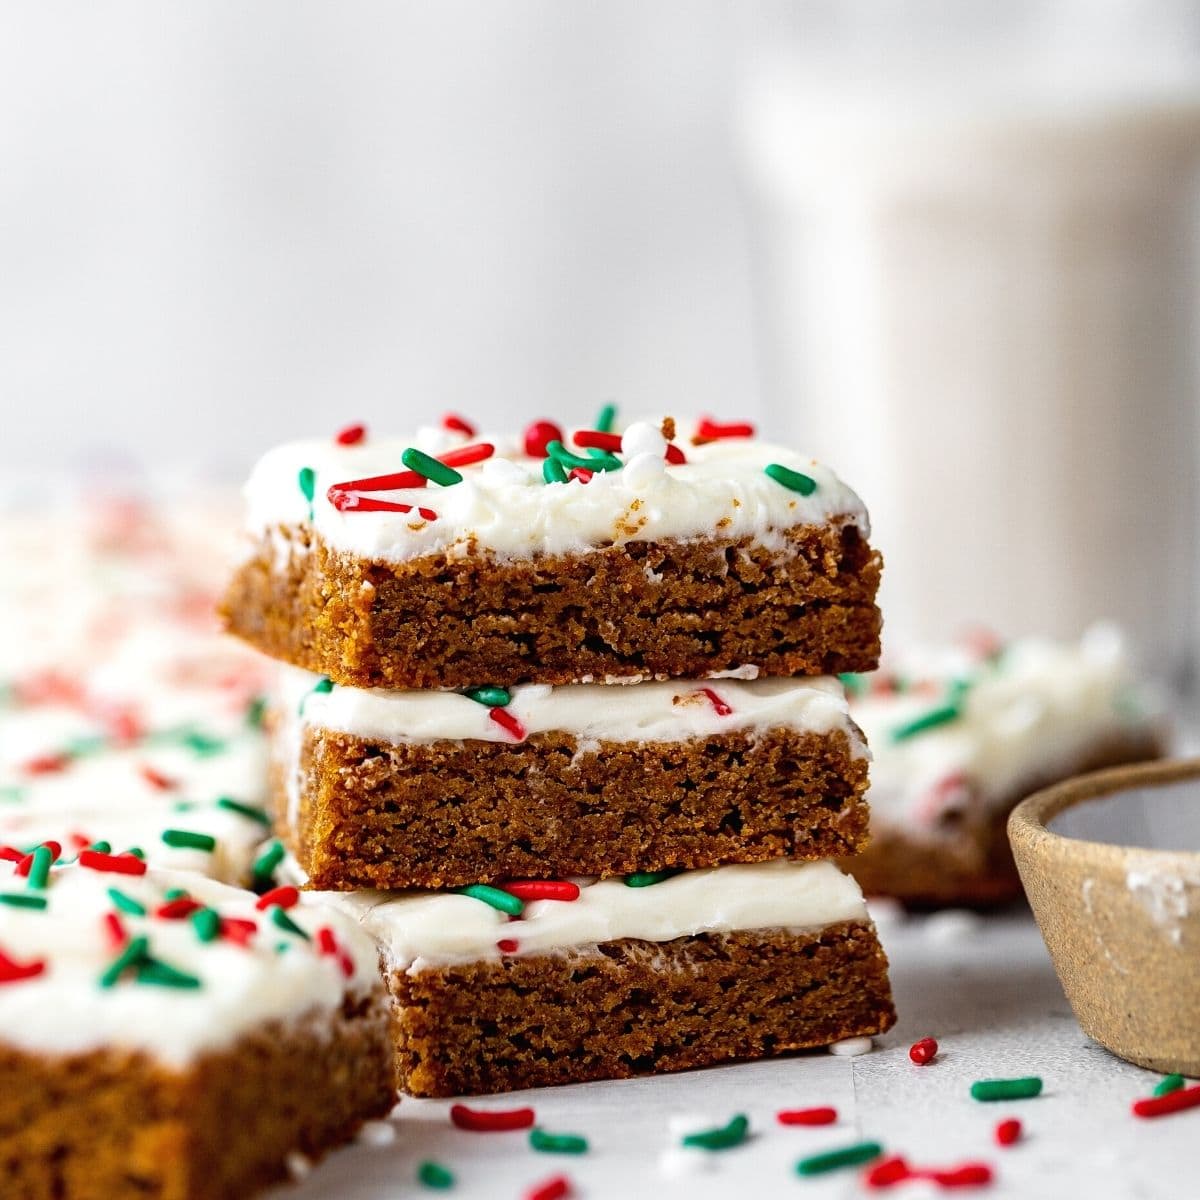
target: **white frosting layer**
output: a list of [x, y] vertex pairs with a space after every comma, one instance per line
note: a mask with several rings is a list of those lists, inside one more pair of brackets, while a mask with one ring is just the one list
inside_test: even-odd
[[[990, 810], [1013, 799], [1023, 786], [1072, 773], [1083, 760], [1115, 737], [1156, 729], [1158, 716], [1137, 693], [1129, 661], [1119, 632], [1104, 624], [1091, 629], [1076, 645], [1031, 638], [1011, 642], [992, 660], [964, 645], [909, 651], [884, 666], [879, 681], [900, 680], [901, 691], [872, 684], [872, 676], [859, 677], [872, 691], [851, 699], [851, 713], [865, 733], [873, 754], [869, 800], [872, 825], [895, 828], [912, 836], [933, 835], [941, 817], [970, 805]], [[898, 741], [894, 731], [940, 707], [958, 683], [964, 684], [960, 717]]]
[[[801, 679], [770, 678], [751, 681], [721, 680], [698, 684], [683, 681], [645, 682], [629, 685], [581, 684], [564, 686], [524, 685], [512, 688], [506, 710], [531, 734], [564, 731], [586, 746], [602, 742], [674, 742], [735, 732], [762, 732], [776, 727], [825, 735], [842, 730], [858, 755], [867, 752], [850, 717], [840, 682], [827, 678]], [[335, 686], [327, 693], [312, 692], [319, 677], [294, 669], [284, 669], [283, 710], [307, 726], [328, 729], [386, 743], [427, 743], [442, 740], [475, 740], [512, 743], [513, 735], [489, 717], [489, 708], [459, 693], [446, 691], [363, 689]], [[712, 692], [730, 711], [724, 716], [702, 688]]]
[[[868, 920], [859, 885], [828, 862], [807, 863], [779, 860], [762, 864], [729, 866], [680, 873], [648, 887], [630, 887], [621, 879], [581, 883], [581, 895], [574, 901], [540, 900], [526, 904], [521, 918], [514, 920], [480, 900], [457, 893], [318, 893], [323, 899], [349, 910], [377, 941], [390, 968], [417, 971], [427, 965], [545, 953], [625, 939], [661, 942], [701, 933], [767, 929], [815, 930], [837, 922]], [[501, 939], [515, 941], [518, 949], [502, 951], [497, 944]]]
[[[353, 969], [347, 978], [337, 955], [322, 954], [317, 943], [277, 927], [267, 913], [256, 910], [256, 896], [187, 872], [153, 871], [136, 878], [67, 865], [51, 869], [44, 911], [0, 905], [0, 953], [20, 965], [44, 960], [44, 972], [33, 978], [0, 984], [0, 1037], [7, 1044], [46, 1054], [67, 1054], [102, 1048], [143, 1051], [170, 1065], [183, 1066], [202, 1052], [226, 1047], [270, 1021], [302, 1021], [319, 1036], [323, 1025], [341, 1006], [347, 992], [365, 995], [379, 987], [377, 949], [349, 917], [307, 896], [287, 914], [310, 935], [327, 926]], [[245, 947], [227, 939], [201, 942], [190, 920], [121, 914], [119, 918], [129, 937], [147, 936], [152, 957], [201, 981], [200, 988], [179, 989], [137, 982], [131, 975], [105, 989], [98, 982], [118, 953], [105, 935], [104, 915], [116, 910], [107, 892], [113, 886], [152, 912], [164, 903], [166, 890], [179, 887], [223, 917], [254, 921], [258, 929]], [[26, 880], [14, 877], [12, 863], [0, 863], [0, 892], [30, 894]]]
[[[826, 467], [792, 451], [750, 439], [727, 439], [694, 447], [683, 429], [676, 443], [688, 457], [685, 465], [667, 465], [657, 424], [640, 423], [625, 430], [623, 470], [596, 472], [588, 482], [544, 483], [541, 458], [528, 458], [515, 437], [485, 434], [471, 439], [433, 427], [420, 429], [412, 439], [368, 439], [358, 446], [340, 446], [332, 438], [293, 443], [271, 450], [256, 466], [245, 489], [248, 532], [259, 538], [280, 526], [306, 523], [310, 507], [297, 482], [302, 467], [316, 472], [311, 522], [327, 545], [366, 559], [398, 561], [436, 553], [465, 556], [476, 548], [506, 559], [575, 553], [630, 541], [748, 536], [775, 549], [783, 546], [783, 531], [798, 525], [844, 520], [869, 531], [867, 515], [859, 498]], [[332, 484], [402, 471], [401, 453], [410, 445], [434, 455], [478, 440], [495, 444], [496, 457], [462, 469], [462, 483], [370, 494], [376, 498], [433, 509], [438, 518], [427, 522], [416, 513], [339, 512], [326, 497]], [[817, 488], [807, 498], [766, 476], [762, 468], [774, 461], [815, 479]], [[566, 444], [581, 457], [587, 452]]]

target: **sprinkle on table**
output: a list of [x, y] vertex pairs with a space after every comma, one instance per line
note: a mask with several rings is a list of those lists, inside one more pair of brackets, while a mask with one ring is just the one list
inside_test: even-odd
[[745, 1114], [736, 1114], [726, 1125], [689, 1134], [683, 1137], [682, 1144], [687, 1147], [693, 1147], [713, 1151], [728, 1149], [741, 1144], [747, 1137], [750, 1122]]
[[1186, 1082], [1183, 1076], [1177, 1073], [1172, 1073], [1163, 1077], [1153, 1090], [1152, 1095], [1156, 1097], [1168, 1094], [1183, 1088]]
[[818, 487], [816, 481], [810, 476], [794, 470], [777, 463], [770, 463], [763, 469], [766, 475], [783, 486], [804, 496], [808, 496], [814, 493]]
[[511, 692], [506, 688], [495, 686], [485, 686], [472, 689], [465, 692], [466, 697], [481, 705], [489, 707], [505, 707], [511, 703]]
[[535, 1185], [525, 1193], [523, 1200], [565, 1200], [571, 1194], [572, 1188], [570, 1180], [564, 1175], [558, 1175]]
[[473, 884], [455, 889], [458, 893], [482, 902], [499, 911], [514, 917], [521, 916], [525, 904], [520, 898], [500, 888], [482, 884]]
[[441, 424], [444, 429], [460, 434], [468, 438], [474, 438], [477, 432], [473, 425], [460, 415], [453, 413], [445, 413], [441, 419]]
[[417, 1179], [425, 1187], [437, 1190], [444, 1190], [452, 1188], [455, 1182], [455, 1178], [452, 1172], [445, 1166], [433, 1160], [427, 1160], [420, 1163], [417, 1170]]
[[193, 849], [211, 853], [216, 849], [216, 839], [213, 835], [178, 829], [165, 829], [160, 836], [164, 844], [173, 848]]
[[462, 482], [463, 477], [461, 473], [437, 459], [413, 447], [407, 447], [400, 456], [405, 466], [427, 479], [443, 487], [449, 487]]
[[345, 446], [358, 445], [363, 441], [366, 435], [366, 425], [361, 423], [355, 423], [344, 427], [336, 433], [334, 441], [339, 445]]
[[1145, 1118], [1153, 1118], [1186, 1110], [1200, 1106], [1200, 1085], [1196, 1085], [1157, 1096], [1135, 1100], [1131, 1108], [1134, 1115]]
[[586, 1153], [589, 1148], [587, 1139], [581, 1135], [570, 1133], [551, 1133], [535, 1126], [529, 1133], [529, 1145], [536, 1151], [546, 1153], [581, 1154]]
[[1009, 1118], [999, 1122], [996, 1126], [994, 1132], [994, 1137], [997, 1144], [1005, 1147], [1013, 1145], [1020, 1139], [1022, 1132], [1022, 1124], [1018, 1118]]
[[581, 889], [578, 884], [565, 880], [532, 880], [528, 881], [508, 881], [503, 886], [503, 890], [526, 902], [537, 900], [552, 900], [569, 902], [579, 899]]
[[489, 1110], [473, 1109], [461, 1103], [451, 1105], [449, 1116], [453, 1124], [458, 1128], [474, 1132], [497, 1132], [519, 1130], [532, 1127], [535, 1120], [535, 1110], [528, 1107], [506, 1110]]
[[796, 1165], [796, 1172], [802, 1176], [809, 1176], [823, 1174], [833, 1170], [864, 1164], [881, 1156], [883, 1152], [881, 1144], [876, 1141], [863, 1141], [845, 1147], [808, 1156], [800, 1160]]
[[676, 869], [667, 869], [659, 871], [635, 872], [626, 876], [624, 882], [627, 887], [638, 888], [653, 886], [680, 872]]
[[492, 707], [489, 711], [489, 718], [507, 732], [517, 741], [524, 741], [527, 736], [527, 731], [521, 722], [504, 707]]
[[800, 1109], [782, 1110], [776, 1113], [776, 1119], [780, 1124], [790, 1126], [821, 1126], [836, 1123], [838, 1114], [836, 1108], [828, 1105]]
[[909, 1057], [914, 1064], [922, 1066], [927, 1065], [936, 1057], [939, 1048], [936, 1039], [929, 1037], [924, 1037], [913, 1044], [909, 1050]]
[[979, 1101], [994, 1101], [1031, 1098], [1038, 1096], [1042, 1092], [1043, 1081], [1040, 1077], [1031, 1076], [1008, 1079], [979, 1080], [971, 1084], [970, 1091], [971, 1097]]

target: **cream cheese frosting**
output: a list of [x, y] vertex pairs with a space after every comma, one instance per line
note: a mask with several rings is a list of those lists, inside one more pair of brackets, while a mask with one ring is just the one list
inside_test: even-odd
[[894, 827], [912, 836], [933, 829], [946, 811], [974, 804], [990, 811], [1012, 799], [1022, 786], [1069, 772], [1112, 739], [1133, 733], [1152, 734], [1159, 726], [1159, 713], [1137, 684], [1121, 634], [1114, 626], [1103, 624], [1091, 628], [1076, 644], [1029, 637], [984, 648], [966, 643], [909, 650], [893, 656], [877, 676], [851, 677], [851, 713], [865, 733], [873, 754], [869, 799], [872, 825]]
[[[727, 438], [694, 445], [689, 431], [674, 442], [687, 458], [683, 464], [667, 463], [659, 422], [636, 422], [622, 434], [623, 469], [595, 472], [588, 481], [544, 482], [542, 458], [527, 455], [520, 440], [510, 435], [467, 436], [441, 427], [422, 427], [411, 439], [369, 438], [348, 447], [331, 438], [290, 443], [269, 451], [255, 467], [245, 489], [247, 530], [254, 538], [271, 537], [279, 527], [311, 523], [327, 547], [370, 560], [399, 561], [440, 553], [459, 558], [482, 550], [502, 559], [571, 554], [630, 541], [751, 538], [772, 548], [782, 548], [789, 527], [835, 521], [854, 524], [869, 534], [868, 516], [860, 500], [832, 471], [809, 457], [750, 438]], [[414, 506], [410, 513], [339, 510], [328, 498], [332, 485], [403, 471], [402, 454], [410, 446], [434, 456], [479, 441], [496, 447], [487, 460], [461, 468], [462, 482], [371, 493], [373, 498]], [[803, 473], [816, 484], [809, 496], [787, 488], [763, 472], [771, 462]], [[306, 471], [311, 501], [297, 481]], [[587, 453], [567, 439], [567, 448], [582, 457]], [[418, 509], [436, 512], [436, 519], [423, 519]]]
[[650, 886], [634, 887], [619, 878], [597, 881], [580, 880], [579, 898], [570, 901], [541, 899], [526, 903], [518, 920], [467, 894], [404, 892], [313, 893], [349, 912], [377, 942], [389, 969], [417, 972], [426, 966], [580, 949], [624, 938], [660, 942], [703, 933], [777, 929], [812, 931], [843, 921], [868, 921], [867, 912], [858, 883], [830, 863], [778, 860], [767, 863], [729, 866], [678, 873]]
[[[635, 684], [520, 685], [509, 689], [510, 701], [505, 707], [528, 735], [558, 731], [573, 735], [581, 744], [594, 746], [601, 742], [674, 742], [736, 732], [756, 733], [779, 727], [825, 735], [844, 731], [856, 755], [866, 755], [866, 747], [850, 717], [841, 683], [831, 678], [766, 678], [753, 680], [639, 682]], [[391, 744], [424, 743], [446, 740], [515, 741], [512, 733], [491, 718], [489, 707], [454, 691], [362, 689], [324, 684], [330, 691], [314, 691], [321, 677], [292, 668], [284, 668], [281, 692], [284, 716], [310, 727], [323, 728]]]
[[[271, 912], [258, 909], [255, 895], [193, 874], [152, 869], [139, 876], [90, 869], [75, 863], [52, 866], [45, 888], [31, 888], [10, 863], [0, 862], [0, 893], [45, 899], [43, 910], [0, 904], [0, 1025], [5, 1043], [32, 1052], [59, 1055], [102, 1049], [142, 1051], [171, 1066], [183, 1066], [204, 1052], [226, 1047], [270, 1022], [306, 1022], [305, 1030], [319, 1035], [324, 1022], [340, 1011], [346, 994], [365, 995], [379, 987], [378, 954], [372, 942], [348, 916], [305, 896], [284, 915], [301, 933], [279, 925]], [[255, 930], [243, 938], [220, 937], [204, 942], [189, 916], [172, 919], [158, 914], [175, 888], [227, 921], [252, 922]], [[146, 937], [148, 958], [192, 982], [166, 987], [132, 966], [106, 987], [100, 982], [123, 950], [139, 937]], [[119, 928], [125, 943], [116, 944], [113, 928]], [[108, 889], [120, 892], [119, 907]]]

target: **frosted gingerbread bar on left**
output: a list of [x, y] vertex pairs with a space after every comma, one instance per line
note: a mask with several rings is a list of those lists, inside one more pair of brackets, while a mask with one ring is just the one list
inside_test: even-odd
[[3, 1195], [32, 1200], [235, 1200], [287, 1176], [290, 1155], [318, 1156], [351, 1138], [364, 1120], [386, 1115], [396, 1099], [389, 1021], [374, 945], [347, 917], [284, 888], [260, 897], [190, 873], [148, 868], [136, 856], [87, 850], [65, 863], [52, 844], [0, 864], [0, 1107], [0, 1162], [4, 1163]]

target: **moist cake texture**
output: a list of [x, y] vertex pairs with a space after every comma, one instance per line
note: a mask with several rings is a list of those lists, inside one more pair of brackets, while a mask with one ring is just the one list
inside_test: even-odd
[[[880, 618], [875, 603], [881, 560], [868, 544], [869, 524], [861, 502], [831, 471], [810, 459], [748, 438], [671, 442], [682, 464], [666, 457], [668, 444], [657, 426], [641, 422], [624, 431], [606, 468], [546, 481], [558, 460], [509, 437], [473, 442], [439, 429], [422, 429], [410, 444], [388, 439], [345, 448], [331, 441], [295, 443], [273, 450], [258, 464], [247, 487], [247, 555], [234, 574], [221, 610], [229, 630], [271, 656], [356, 687], [445, 688], [742, 674], [813, 675], [872, 669], [878, 660]], [[423, 486], [424, 477], [401, 467], [414, 450], [460, 465], [450, 486]]]
[[854, 852], [866, 836], [867, 753], [836, 679], [643, 683], [635, 685], [525, 686], [486, 694], [497, 708], [456, 693], [366, 691], [335, 686], [306, 673], [289, 672], [278, 715], [276, 788], [281, 830], [314, 888], [445, 887], [533, 876], [613, 875], [789, 857], [822, 858]]

